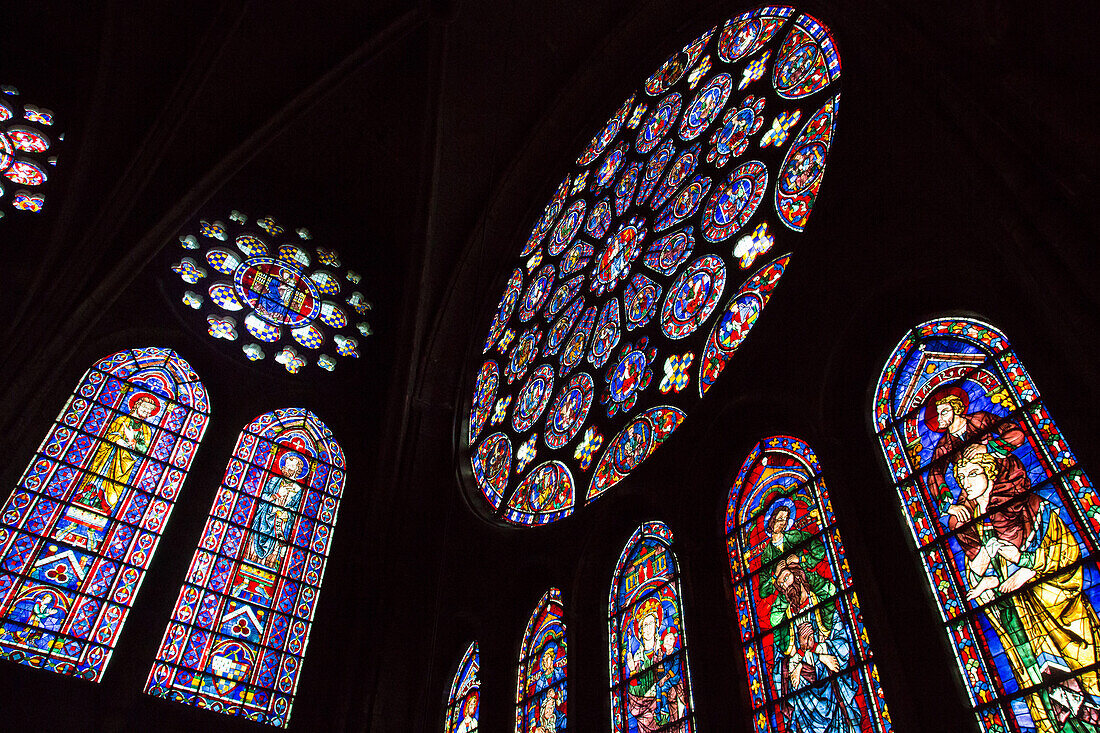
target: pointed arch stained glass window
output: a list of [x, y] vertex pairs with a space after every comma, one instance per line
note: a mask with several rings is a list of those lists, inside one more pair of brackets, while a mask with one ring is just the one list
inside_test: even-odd
[[567, 645], [560, 589], [551, 588], [540, 601], [527, 624], [520, 652], [516, 700], [516, 733], [552, 733], [567, 730]]
[[0, 514], [0, 656], [25, 664], [95, 681], [100, 681], [204, 432], [210, 411], [204, 386], [187, 362], [170, 349], [152, 347], [120, 351], [99, 361], [82, 377]]
[[756, 733], [822, 731], [862, 731], [883, 733], [892, 729], [844, 551], [818, 461], [810, 446], [796, 438], [780, 435], [761, 440], [748, 455], [730, 491], [725, 523], [728, 551]]
[[887, 361], [876, 388], [873, 420], [888, 464], [981, 729], [988, 732], [1088, 731], [1100, 726], [1100, 692], [1097, 681], [1097, 646], [1100, 642], [1100, 572], [1097, 567], [1100, 514], [1097, 494], [1040, 398], [1039, 392], [1003, 334], [992, 326], [972, 318], [944, 318], [923, 323], [904, 336]]
[[344, 454], [327, 427], [313, 413], [297, 407], [267, 412], [248, 425], [240, 435], [147, 682], [146, 693], [284, 728], [288, 724], [345, 480]]
[[478, 675], [479, 665], [479, 654], [477, 641], [471, 643], [459, 664], [448, 696], [443, 733], [477, 733], [480, 699], [480, 684]]
[[798, 242], [819, 193], [839, 111], [841, 63], [831, 33], [817, 20], [786, 5], [752, 10], [704, 32], [674, 53], [620, 105], [563, 176], [512, 263], [500, 273], [504, 287], [470, 373], [468, 410], [460, 439], [469, 462], [469, 489], [485, 512], [509, 524], [538, 525], [559, 521], [614, 487], [658, 449], [710, 389], [758, 319], [792, 256], [784, 253]]
[[609, 600], [609, 645], [613, 733], [674, 730], [691, 733], [695, 730], [686, 633], [681, 598], [678, 565], [672, 547], [672, 531], [662, 522], [648, 522], [637, 529], [623, 550], [612, 581]]
[[53, 111], [22, 101], [18, 88], [8, 85], [0, 85], [0, 219], [9, 211], [35, 213], [43, 210], [46, 201], [44, 190], [52, 168], [57, 162], [57, 145], [65, 137], [54, 130], [54, 116]]

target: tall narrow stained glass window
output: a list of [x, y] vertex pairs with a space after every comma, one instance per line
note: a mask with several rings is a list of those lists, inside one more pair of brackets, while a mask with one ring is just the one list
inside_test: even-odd
[[447, 702], [444, 733], [477, 733], [480, 699], [480, 686], [478, 674], [479, 666], [479, 654], [477, 641], [471, 643], [459, 664], [453, 680]]
[[655, 521], [640, 526], [626, 545], [619, 559], [611, 586], [609, 601], [609, 655], [613, 733], [652, 733], [658, 731], [694, 732], [694, 720], [686, 635], [682, 609], [678, 565], [672, 548], [673, 534], [664, 523]]
[[553, 733], [567, 729], [567, 646], [560, 589], [551, 588], [541, 599], [528, 622], [520, 651], [516, 701], [516, 733]]
[[330, 431], [313, 413], [301, 408], [286, 408], [263, 414], [241, 432], [145, 687], [146, 693], [275, 726], [287, 726], [345, 481], [345, 456]]
[[1040, 398], [1039, 393], [1005, 337], [996, 328], [975, 319], [944, 318], [922, 323], [904, 336], [885, 365], [875, 393], [874, 424], [934, 594], [981, 729], [989, 732], [1088, 731], [1100, 730], [1100, 691], [1097, 683], [1100, 589], [1097, 556], [1100, 500]]
[[209, 409], [205, 388], [188, 363], [170, 349], [153, 347], [120, 351], [99, 361], [84, 374], [0, 514], [0, 656], [31, 666], [97, 681], [101, 679], [207, 425]]
[[831, 731], [881, 733], [892, 729], [845, 555], [818, 460], [806, 442], [780, 434], [760, 441], [748, 455], [730, 491], [725, 523], [729, 559], [757, 733]]
[[570, 162], [511, 263], [500, 271], [501, 296], [490, 315], [478, 358], [470, 363], [468, 402], [460, 438], [475, 506], [505, 523], [534, 526], [558, 521], [610, 491], [659, 448], [710, 390], [759, 319], [793, 257], [819, 195], [839, 116], [841, 60], [831, 32], [818, 20], [786, 5], [758, 7], [703, 31], [672, 54], [625, 99], [608, 105], [610, 116], [575, 160]]

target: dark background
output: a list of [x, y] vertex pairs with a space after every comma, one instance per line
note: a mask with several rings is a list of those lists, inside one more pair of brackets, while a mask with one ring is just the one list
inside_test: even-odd
[[[751, 727], [721, 527], [730, 482], [754, 442], [777, 431], [809, 440], [825, 470], [894, 722], [900, 731], [971, 730], [972, 716], [870, 426], [871, 392], [884, 360], [910, 325], [945, 312], [978, 314], [1006, 332], [1087, 471], [1097, 465], [1098, 325], [1095, 194], [1099, 136], [1094, 118], [1096, 4], [964, 3], [808, 2], [799, 6], [830, 24], [842, 55], [844, 90], [837, 133], [821, 195], [786, 275], [760, 322], [713, 390], [662, 449], [600, 502], [551, 527], [526, 530], [489, 525], [472, 512], [457, 473], [456, 426], [473, 375], [469, 352], [483, 337], [506, 270], [564, 168], [618, 104], [672, 49], [749, 6], [712, 1], [307, 3], [303, 2], [25, 3], [0, 23], [0, 81], [19, 86], [24, 101], [53, 109], [66, 137], [41, 216], [12, 213], [0, 223], [5, 330], [0, 349], [0, 481], [12, 487], [84, 368], [126, 346], [170, 345], [194, 365], [210, 392], [214, 416], [102, 682], [97, 685], [0, 662], [3, 728], [49, 730], [245, 730], [257, 725], [145, 696], [141, 690], [237, 433], [254, 417], [277, 406], [307, 406], [330, 426], [347, 453], [349, 478], [290, 725], [293, 730], [438, 731], [453, 669], [472, 638], [481, 643], [483, 731], [509, 729], [519, 644], [529, 613], [548, 586], [561, 587], [568, 621], [571, 730], [608, 730], [606, 591], [622, 545], [641, 521], [661, 518], [677, 535], [699, 729], [748, 731]], [[165, 288], [164, 250], [193, 216], [233, 208], [312, 229], [317, 244], [338, 248], [376, 305], [360, 363], [292, 377], [256, 367], [207, 337]]]

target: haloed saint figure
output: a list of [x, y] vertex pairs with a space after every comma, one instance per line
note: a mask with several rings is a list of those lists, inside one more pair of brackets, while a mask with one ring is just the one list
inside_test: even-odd
[[103, 439], [98, 445], [73, 496], [73, 501], [108, 514], [114, 509], [127, 486], [131, 484], [141, 465], [139, 455], [146, 453], [149, 449], [152, 437], [152, 431], [148, 421], [161, 411], [161, 401], [151, 393], [141, 392], [128, 399], [128, 414], [120, 415], [112, 420]]
[[792, 730], [802, 733], [855, 733], [860, 730], [862, 716], [856, 701], [857, 687], [854, 678], [836, 675], [850, 665], [853, 643], [834, 599], [838, 591], [834, 584], [812, 570], [825, 558], [825, 548], [820, 537], [792, 529], [794, 504], [790, 499], [780, 498], [775, 501], [763, 519], [770, 538], [761, 555], [765, 568], [759, 577], [761, 599], [776, 595], [770, 611], [770, 622], [774, 632], [774, 656], [772, 673], [776, 689], [788, 699], [782, 706], [783, 715]]
[[286, 552], [286, 544], [294, 516], [292, 512], [299, 505], [302, 494], [302, 486], [298, 482], [308, 474], [308, 465], [305, 458], [298, 453], [289, 451], [282, 454], [278, 460], [279, 475], [272, 475], [265, 484], [253, 518], [246, 556], [248, 560], [273, 569], [279, 569]]
[[478, 721], [477, 717], [478, 713], [479, 695], [477, 690], [472, 690], [462, 704], [462, 717], [455, 729], [455, 733], [476, 733], [478, 729]]
[[559, 637], [551, 636], [537, 655], [538, 667], [532, 676], [529, 685], [528, 696], [542, 696], [537, 705], [537, 725], [532, 729], [532, 733], [556, 733], [566, 728], [566, 663], [564, 640]]
[[[1002, 452], [1003, 438], [995, 437], [966, 446], [950, 465], [961, 492], [947, 518], [966, 557], [967, 599], [979, 604], [1001, 641], [1020, 686], [1056, 682], [1024, 698], [1038, 732], [1055, 733], [1100, 730], [1096, 645], [1100, 642], [1100, 620], [1084, 589], [1085, 568], [1080, 562], [1080, 544], [1067, 526], [1055, 504], [1034, 490], [1020, 459]], [[1000, 435], [1012, 433], [1007, 427]]]
[[635, 720], [638, 733], [651, 733], [658, 730], [681, 730], [683, 726], [663, 727], [669, 722], [683, 720], [688, 711], [681, 659], [677, 652], [679, 648], [679, 631], [673, 620], [667, 617], [669, 609], [658, 598], [649, 598], [639, 605], [634, 617], [635, 638], [630, 640], [631, 650], [627, 660], [628, 673], [635, 676], [628, 684], [628, 711]]

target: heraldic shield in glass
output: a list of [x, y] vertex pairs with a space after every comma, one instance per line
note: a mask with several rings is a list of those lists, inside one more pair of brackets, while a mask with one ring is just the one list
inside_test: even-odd
[[288, 229], [268, 215], [251, 222], [241, 211], [231, 210], [226, 221], [197, 219], [178, 238], [180, 249], [169, 253], [170, 284], [188, 313], [193, 311], [208, 336], [223, 344], [233, 344], [233, 351], [251, 361], [273, 363], [289, 374], [316, 375], [315, 367], [332, 373], [340, 362], [359, 359], [366, 338], [374, 333], [366, 317], [373, 305], [363, 296], [360, 273], [348, 268], [337, 250], [313, 243], [313, 235], [307, 228]]
[[763, 440], [749, 453], [731, 489], [725, 523], [736, 610], [744, 652], [755, 731], [763, 733], [884, 733], [892, 728], [849, 569], [818, 460], [806, 442], [780, 434]]
[[921, 324], [905, 335], [885, 364], [875, 394], [873, 420], [915, 542], [982, 731], [1020, 733], [1100, 730], [1100, 692], [1097, 679], [1100, 593], [1097, 553], [1100, 500], [1007, 339], [994, 327], [973, 318], [943, 318]]
[[516, 703], [516, 733], [555, 733], [567, 730], [567, 644], [563, 617], [564, 613], [560, 590], [552, 587], [539, 602], [528, 623], [521, 647], [518, 672]]
[[672, 547], [672, 531], [662, 522], [648, 522], [637, 529], [625, 547], [616, 568], [609, 596], [609, 657], [613, 733], [652, 733], [659, 731], [694, 733], [694, 709], [687, 655], [688, 647], [681, 600], [678, 565]]
[[513, 525], [541, 525], [560, 520], [615, 486], [669, 438], [694, 404], [708, 392], [756, 322], [784, 272], [817, 199], [834, 136], [840, 100], [840, 59], [831, 33], [820, 21], [784, 5], [754, 9], [705, 31], [674, 52], [630, 96], [610, 108], [611, 115], [556, 184], [530, 232], [517, 245], [518, 258], [501, 273], [502, 295], [494, 304], [485, 338], [476, 344], [460, 438], [471, 488], [484, 512]]
[[19, 91], [14, 85], [0, 85], [0, 220], [10, 211], [17, 214], [42, 212], [46, 202], [45, 189], [58, 160], [56, 149], [65, 136], [55, 130], [54, 112], [23, 101]]
[[289, 407], [264, 414], [248, 425], [239, 437], [144, 690], [149, 694], [274, 726], [288, 725], [346, 477], [344, 455], [328, 428], [309, 410]]
[[0, 513], [0, 656], [31, 666], [95, 681], [100, 681], [204, 433], [210, 413], [206, 389], [188, 363], [170, 349], [149, 347], [121, 351], [102, 359], [84, 374]]
[[477, 641], [471, 643], [459, 664], [449, 693], [445, 712], [444, 733], [477, 733], [478, 725], [480, 698], [480, 685], [478, 676], [479, 656]]

